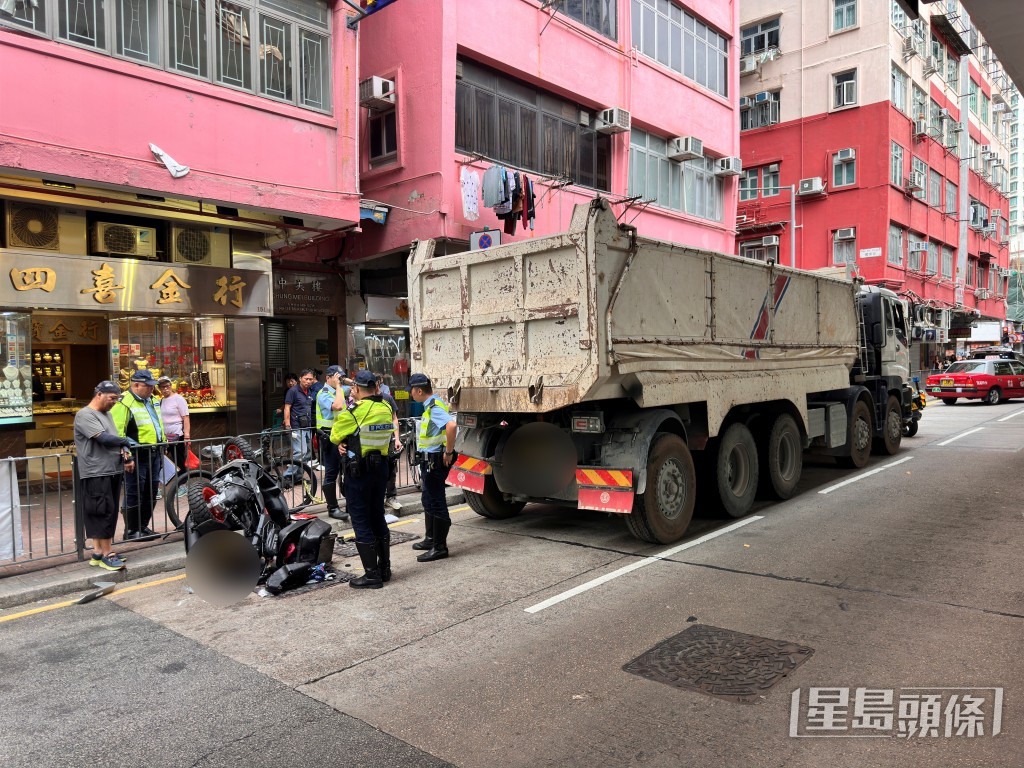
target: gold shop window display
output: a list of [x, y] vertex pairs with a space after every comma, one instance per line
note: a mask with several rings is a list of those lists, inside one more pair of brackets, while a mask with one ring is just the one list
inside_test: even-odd
[[222, 318], [168, 319], [145, 317], [130, 317], [110, 321], [113, 370], [120, 386], [127, 390], [132, 372], [141, 369], [149, 369], [154, 377], [169, 376], [175, 391], [185, 397], [191, 412], [228, 408], [235, 405], [227, 364], [225, 322]]
[[33, 395], [30, 338], [31, 319], [28, 313], [2, 312], [0, 316], [4, 333], [0, 339], [0, 352], [4, 365], [0, 379], [0, 425], [22, 425], [31, 422], [33, 417], [32, 400]]

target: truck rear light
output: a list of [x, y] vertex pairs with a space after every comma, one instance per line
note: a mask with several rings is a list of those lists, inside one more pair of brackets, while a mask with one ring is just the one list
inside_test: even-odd
[[605, 428], [602, 415], [598, 414], [587, 414], [587, 415], [572, 416], [572, 432], [579, 433], [594, 433], [599, 434], [604, 432]]
[[456, 422], [458, 426], [473, 428], [477, 427], [478, 423], [478, 417], [476, 414], [460, 412], [456, 414]]

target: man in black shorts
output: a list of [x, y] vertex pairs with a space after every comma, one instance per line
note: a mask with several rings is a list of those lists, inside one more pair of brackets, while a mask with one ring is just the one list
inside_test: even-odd
[[116, 526], [123, 471], [131, 472], [135, 469], [130, 450], [132, 439], [119, 436], [109, 412], [121, 396], [121, 390], [115, 382], [106, 380], [95, 386], [93, 400], [76, 414], [74, 421], [74, 436], [83, 513], [86, 535], [92, 539], [94, 550], [90, 564], [111, 571], [124, 570], [124, 561], [111, 549]]

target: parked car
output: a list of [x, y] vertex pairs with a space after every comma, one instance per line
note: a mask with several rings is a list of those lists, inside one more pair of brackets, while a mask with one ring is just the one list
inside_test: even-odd
[[959, 399], [981, 399], [991, 405], [1015, 397], [1024, 397], [1024, 364], [1016, 360], [996, 359], [978, 359], [952, 363], [944, 372], [927, 377], [926, 389], [932, 395], [941, 399], [946, 405], [952, 405]]

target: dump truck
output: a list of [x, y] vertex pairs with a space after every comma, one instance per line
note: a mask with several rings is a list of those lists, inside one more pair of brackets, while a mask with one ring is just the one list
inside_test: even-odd
[[841, 467], [863, 468], [872, 453], [895, 454], [900, 448], [904, 421], [911, 417], [907, 306], [894, 292], [831, 274], [816, 273], [641, 237], [636, 228], [618, 223], [606, 199], [575, 207], [568, 232], [475, 251], [439, 256], [433, 240], [414, 242], [408, 265], [412, 366], [426, 372], [457, 413], [457, 458], [447, 482], [464, 489], [469, 507], [484, 517], [499, 519], [516, 516], [527, 502], [540, 502], [620, 514], [636, 538], [667, 544], [682, 538], [698, 503], [737, 518], [747, 514], [758, 496], [787, 500], [797, 491], [806, 451], [835, 457]]

